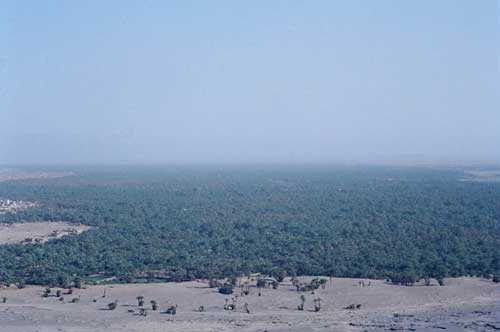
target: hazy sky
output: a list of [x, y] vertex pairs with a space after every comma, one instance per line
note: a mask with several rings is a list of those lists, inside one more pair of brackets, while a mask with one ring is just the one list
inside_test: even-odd
[[26, 1], [7, 0], [0, 3], [0, 163], [109, 163], [260, 162], [337, 162], [450, 161], [469, 162], [500, 161], [500, 0], [356, 1]]

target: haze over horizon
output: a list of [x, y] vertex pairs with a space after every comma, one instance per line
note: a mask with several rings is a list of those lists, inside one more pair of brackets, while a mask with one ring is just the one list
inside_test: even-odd
[[422, 1], [408, 2], [383, 0], [378, 2], [360, 1], [254, 1], [250, 3], [181, 1], [31, 2], [5, 1], [0, 6], [0, 164], [70, 164], [252, 163], [500, 163], [500, 1]]

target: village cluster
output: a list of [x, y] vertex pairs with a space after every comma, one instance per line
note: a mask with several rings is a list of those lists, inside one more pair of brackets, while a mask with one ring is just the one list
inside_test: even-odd
[[0, 214], [7, 213], [17, 213], [15, 212], [26, 210], [33, 207], [37, 206], [37, 204], [33, 202], [18, 200], [19, 201], [7, 199], [0, 199]]

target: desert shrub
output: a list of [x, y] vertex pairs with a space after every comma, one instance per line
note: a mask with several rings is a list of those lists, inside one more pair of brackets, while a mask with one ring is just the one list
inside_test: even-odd
[[115, 310], [117, 307], [118, 302], [116, 299], [115, 301], [110, 303], [107, 305], [109, 310]]
[[228, 295], [233, 293], [233, 289], [234, 289], [233, 285], [227, 283], [220, 287], [219, 286], [218, 292], [222, 294]]
[[209, 288], [217, 288], [219, 285], [218, 281], [216, 280], [218, 279], [211, 278], [209, 281]]

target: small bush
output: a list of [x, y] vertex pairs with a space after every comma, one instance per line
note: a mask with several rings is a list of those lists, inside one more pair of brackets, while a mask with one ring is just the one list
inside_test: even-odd
[[117, 307], [117, 301], [113, 301], [115, 302], [110, 303], [107, 305], [109, 310], [115, 310]]
[[212, 278], [212, 279], [209, 280], [209, 288], [217, 288], [218, 286], [218, 282], [217, 280]]
[[233, 286], [231, 284], [227, 284], [227, 283], [218, 289], [219, 293], [227, 295], [229, 295], [233, 293]]

